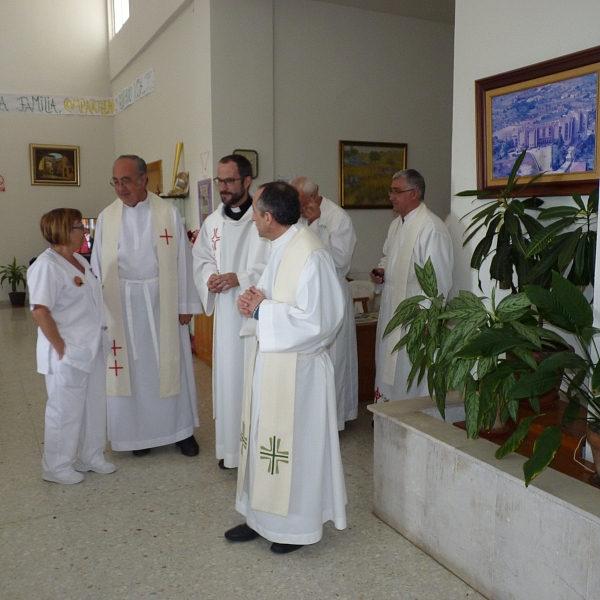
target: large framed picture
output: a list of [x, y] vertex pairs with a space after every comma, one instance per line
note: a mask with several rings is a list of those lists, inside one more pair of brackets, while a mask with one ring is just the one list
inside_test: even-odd
[[390, 209], [389, 192], [393, 174], [406, 168], [407, 160], [407, 144], [398, 143], [363, 142], [340, 140], [339, 145], [339, 191], [341, 206], [348, 209], [381, 208]]
[[80, 186], [80, 173], [79, 150], [79, 146], [46, 145], [30, 144], [30, 159], [31, 181], [31, 185], [55, 185]]
[[569, 195], [576, 190], [586, 194], [598, 185], [599, 173], [597, 139], [598, 90], [600, 67], [600, 46], [476, 81], [477, 169], [479, 189], [498, 190], [506, 185], [508, 175], [518, 156], [525, 150], [526, 154], [518, 174], [521, 182], [525, 183], [531, 177], [543, 173], [526, 191], [526, 195]]

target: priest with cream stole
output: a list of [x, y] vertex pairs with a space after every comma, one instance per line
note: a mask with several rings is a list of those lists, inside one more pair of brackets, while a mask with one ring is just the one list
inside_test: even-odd
[[108, 437], [115, 451], [131, 450], [137, 457], [147, 454], [151, 448], [176, 443], [185, 457], [198, 455], [198, 446], [193, 433], [199, 422], [188, 324], [193, 314], [201, 312], [200, 299], [193, 283], [191, 254], [186, 234], [177, 209], [168, 202], [145, 190], [147, 176], [145, 162], [136, 155], [118, 157], [114, 165], [112, 182], [119, 197], [99, 215], [91, 262], [93, 269], [102, 281], [108, 328], [112, 342], [107, 371]]
[[224, 537], [233, 542], [249, 541], [260, 535], [272, 542], [271, 551], [278, 553], [287, 553], [320, 541], [324, 522], [332, 520], [337, 529], [345, 529], [346, 493], [338, 438], [333, 367], [327, 349], [341, 325], [343, 314], [343, 296], [331, 256], [310, 228], [296, 224], [300, 215], [298, 193], [293, 187], [281, 182], [272, 182], [259, 189], [253, 198], [253, 218], [260, 236], [272, 241], [271, 256], [258, 285], [245, 291], [238, 300], [238, 309], [247, 318], [243, 333], [255, 331], [257, 343], [256, 353], [249, 365], [242, 416], [236, 509], [245, 516], [246, 522], [226, 532]]
[[425, 182], [421, 174], [412, 168], [395, 173], [389, 193], [393, 211], [399, 215], [391, 224], [383, 250], [384, 255], [378, 266], [370, 275], [382, 293], [376, 340], [376, 363], [375, 402], [406, 399], [429, 395], [426, 374], [418, 385], [416, 377], [411, 388], [407, 390], [407, 380], [412, 367], [405, 348], [395, 352], [391, 351], [405, 332], [398, 328], [384, 339], [383, 334], [398, 305], [406, 298], [423, 293], [415, 274], [414, 265], [423, 266], [430, 257], [436, 273], [439, 293], [447, 297], [452, 284], [453, 252], [451, 237], [444, 223], [426, 207], [424, 202]]
[[354, 304], [349, 284], [346, 278], [350, 270], [353, 251], [357, 240], [352, 222], [346, 210], [330, 200], [321, 196], [317, 185], [307, 177], [296, 177], [289, 183], [298, 190], [302, 217], [300, 222], [307, 225], [319, 238], [331, 254], [344, 296], [344, 316], [342, 325], [329, 349], [331, 359], [334, 366], [336, 389], [338, 430], [344, 430], [345, 422], [358, 418], [358, 365], [355, 316]]

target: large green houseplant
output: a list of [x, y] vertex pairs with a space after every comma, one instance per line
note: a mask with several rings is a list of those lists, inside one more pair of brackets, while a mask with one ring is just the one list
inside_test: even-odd
[[[434, 398], [441, 414], [445, 416], [446, 396], [450, 390], [457, 389], [464, 399], [467, 434], [472, 438], [478, 437], [480, 430], [498, 429], [510, 419], [516, 422], [520, 401], [510, 393], [519, 376], [536, 369], [537, 364], [534, 354], [542, 349], [542, 345], [557, 347], [567, 344], [561, 336], [539, 325], [529, 299], [524, 293], [511, 294], [496, 304], [494, 294], [489, 302], [468, 291], [462, 291], [446, 304], [443, 294], [438, 294], [436, 274], [429, 259], [423, 268], [415, 265], [416, 275], [425, 294], [405, 299], [397, 308], [385, 331], [384, 336], [400, 326], [407, 332], [399, 341], [394, 350], [405, 346], [413, 366], [408, 379], [409, 388], [416, 377], [420, 381], [427, 373], [429, 394]], [[534, 396], [529, 399], [533, 409], [539, 413], [538, 397]], [[516, 358], [512, 360], [506, 359], [505, 352], [511, 352]]]
[[[530, 372], [524, 374], [509, 391], [509, 398], [537, 397], [552, 387], [558, 377], [562, 379], [566, 396], [569, 404], [564, 414], [561, 426], [546, 427], [535, 443], [532, 456], [524, 465], [525, 482], [526, 486], [548, 466], [561, 444], [563, 427], [577, 419], [584, 419], [593, 432], [600, 433], [600, 371], [599, 352], [596, 340], [600, 330], [593, 326], [593, 311], [581, 290], [555, 271], [552, 276], [552, 291], [547, 290], [539, 286], [525, 286], [525, 293], [547, 323], [573, 335], [577, 341], [579, 348], [571, 348], [546, 357]], [[508, 442], [496, 452], [498, 458], [516, 449], [527, 435], [535, 417], [523, 420]], [[595, 466], [600, 468], [600, 454]]]
[[[535, 284], [550, 288], [552, 271], [563, 273], [576, 285], [586, 286], [593, 282], [596, 241], [596, 227], [598, 208], [598, 188], [592, 191], [585, 203], [578, 191], [572, 194], [574, 206], [558, 206], [541, 209], [544, 200], [536, 196], [525, 197], [527, 190], [543, 173], [538, 174], [522, 185], [519, 185], [518, 171], [526, 155], [526, 149], [518, 156], [508, 177], [506, 186], [498, 192], [486, 190], [467, 190], [457, 193], [459, 197], [475, 197], [484, 202], [465, 215], [463, 219], [470, 216], [471, 221], [465, 232], [464, 247], [483, 229], [484, 235], [474, 248], [470, 264], [479, 273], [486, 259], [491, 258], [489, 276], [500, 288], [520, 292], [528, 284]], [[539, 211], [537, 219], [526, 211]]]
[[25, 291], [21, 292], [18, 292], [18, 286], [22, 283], [24, 290], [26, 287], [26, 273], [27, 267], [23, 265], [18, 265], [15, 257], [13, 257], [12, 263], [0, 266], [0, 285], [2, 285], [6, 280], [11, 288], [11, 292], [9, 292], [9, 298], [13, 306], [24, 306], [25, 300]]

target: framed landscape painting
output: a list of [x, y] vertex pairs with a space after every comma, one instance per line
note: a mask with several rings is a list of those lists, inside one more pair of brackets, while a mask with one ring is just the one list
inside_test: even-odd
[[341, 206], [348, 209], [377, 208], [390, 209], [389, 192], [393, 174], [406, 168], [407, 154], [407, 144], [398, 143], [363, 142], [340, 140], [339, 145], [339, 191]]
[[30, 159], [31, 181], [31, 185], [55, 185], [80, 186], [79, 163], [79, 146], [48, 145], [30, 144]]
[[597, 120], [600, 73], [600, 46], [587, 50], [484, 79], [475, 82], [476, 90], [477, 154], [478, 189], [499, 190], [506, 185], [508, 175], [518, 156], [525, 150], [526, 154], [518, 174], [522, 184], [535, 175], [542, 174], [526, 191], [526, 195], [569, 195], [576, 190], [586, 194], [598, 185], [599, 174], [597, 139]]

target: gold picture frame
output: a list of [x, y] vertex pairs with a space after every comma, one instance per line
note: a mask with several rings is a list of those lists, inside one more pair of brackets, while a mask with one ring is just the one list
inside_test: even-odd
[[80, 186], [80, 169], [79, 146], [50, 145], [30, 144], [30, 161], [31, 185], [72, 186]]
[[521, 152], [526, 149], [527, 153], [518, 174], [520, 182], [525, 183], [537, 174], [543, 174], [523, 192], [527, 195], [569, 195], [576, 190], [586, 195], [597, 186], [600, 173], [597, 142], [598, 126], [597, 118], [600, 80], [600, 46], [475, 81], [477, 148], [477, 166], [478, 188], [495, 192], [506, 187], [508, 174]]

